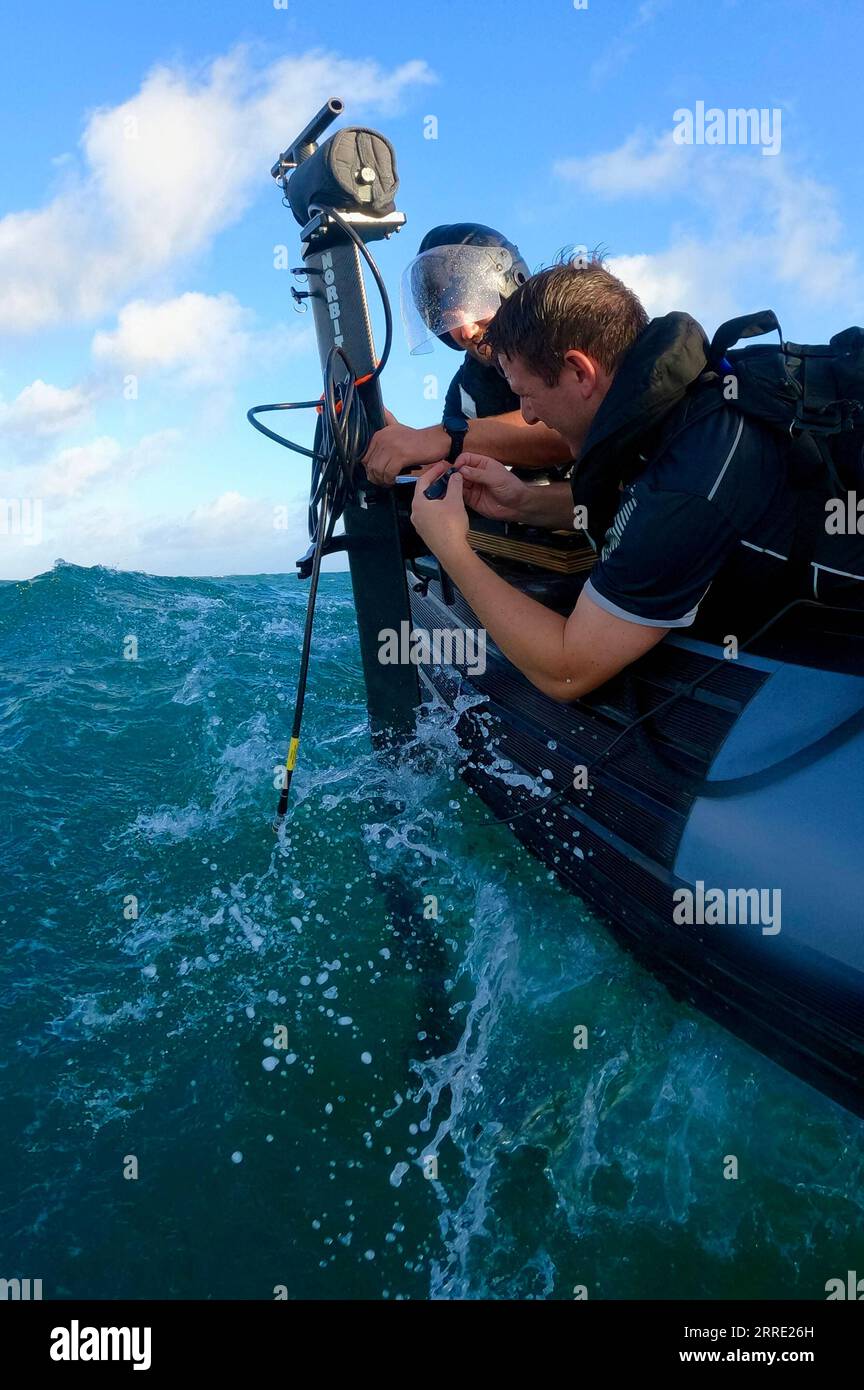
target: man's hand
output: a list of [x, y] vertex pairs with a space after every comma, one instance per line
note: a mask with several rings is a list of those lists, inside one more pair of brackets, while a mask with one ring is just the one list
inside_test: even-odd
[[441, 425], [417, 430], [401, 423], [385, 408], [385, 426], [374, 434], [363, 460], [369, 481], [380, 486], [391, 486], [403, 469], [432, 464], [448, 452], [451, 440]]
[[423, 492], [451, 466], [445, 461], [440, 461], [424, 471], [418, 478], [414, 491], [412, 521], [415, 529], [433, 553], [446, 567], [449, 557], [467, 548], [468, 517], [463, 500], [462, 480], [458, 472], [449, 477], [446, 495], [440, 499], [427, 499]]
[[516, 521], [520, 519], [528, 486], [517, 478], [497, 460], [472, 453], [463, 452], [457, 463], [463, 482], [463, 495], [465, 504], [473, 510], [491, 519], [502, 521]]

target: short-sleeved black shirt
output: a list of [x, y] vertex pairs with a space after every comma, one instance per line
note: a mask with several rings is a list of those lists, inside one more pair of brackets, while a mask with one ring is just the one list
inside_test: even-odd
[[689, 315], [676, 312], [651, 321], [620, 362], [610, 389], [600, 406], [571, 478], [575, 505], [574, 526], [583, 522], [600, 557], [584, 590], [603, 609], [634, 623], [665, 628], [689, 628], [698, 616], [700, 634], [718, 623], [734, 624], [733, 632], [754, 631], [791, 601], [802, 598], [864, 608], [864, 535], [830, 535], [825, 526], [828, 471], [803, 466], [799, 450], [784, 432], [742, 412], [734, 398], [721, 397], [719, 376], [707, 368], [709, 345], [702, 329]]
[[635, 623], [666, 628], [690, 627], [699, 618], [698, 632], [707, 634], [718, 625], [724, 633], [733, 619], [738, 633], [758, 627], [787, 603], [800, 598], [864, 609], [864, 534], [830, 535], [826, 530], [822, 495], [797, 488], [790, 476], [788, 447], [776, 433], [746, 418], [731, 404], [684, 429], [621, 493], [621, 502], [584, 589], [605, 610]]
[[492, 417], [520, 410], [520, 399], [511, 390], [505, 378], [493, 367], [487, 366], [466, 354], [446, 393], [444, 408], [444, 418], [460, 417], [467, 422], [472, 419]]
[[688, 426], [670, 442], [621, 493], [621, 502], [585, 591], [606, 611], [640, 624], [670, 628], [690, 627], [710, 589], [714, 600], [722, 598], [725, 606], [757, 601], [759, 590], [776, 590], [789, 566], [798, 523], [800, 498], [789, 485], [787, 452], [776, 435], [748, 420], [731, 404]]

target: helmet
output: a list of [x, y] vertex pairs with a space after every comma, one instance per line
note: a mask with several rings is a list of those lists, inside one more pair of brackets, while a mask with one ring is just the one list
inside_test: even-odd
[[461, 350], [449, 335], [451, 330], [464, 324], [489, 320], [501, 305], [529, 277], [530, 272], [517, 247], [494, 229], [479, 223], [458, 223], [435, 227], [423, 238], [417, 255], [403, 273], [401, 288], [401, 309], [410, 352], [414, 354], [432, 351], [432, 338], [437, 337], [456, 350]]

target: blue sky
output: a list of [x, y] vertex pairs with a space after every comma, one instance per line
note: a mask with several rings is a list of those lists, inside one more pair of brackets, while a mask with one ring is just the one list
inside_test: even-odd
[[[710, 329], [733, 313], [772, 306], [790, 338], [814, 341], [864, 317], [861, 237], [864, 154], [860, 141], [860, 71], [864, 7], [832, 0], [592, 0], [578, 10], [572, 0], [500, 0], [497, 5], [341, 0], [243, 0], [44, 3], [28, 7], [20, 2], [5, 10], [0, 89], [3, 189], [0, 210], [0, 498], [0, 578], [28, 577], [57, 559], [178, 575], [287, 570], [305, 546], [306, 465], [253, 433], [243, 417], [252, 403], [317, 396], [321, 386], [309, 322], [291, 309], [288, 273], [274, 269], [274, 247], [285, 244], [296, 264], [297, 228], [268, 175], [271, 162], [328, 95], [343, 97], [349, 123], [377, 125], [396, 145], [407, 229], [375, 252], [397, 304], [399, 275], [426, 229], [437, 222], [476, 218], [505, 230], [535, 269], [568, 244], [601, 245], [653, 314], [687, 308]], [[780, 153], [766, 156], [758, 145], [680, 145], [673, 140], [674, 113], [700, 103], [722, 110], [744, 107], [782, 113]], [[426, 378], [438, 374], [441, 397], [458, 359], [446, 349], [412, 360], [398, 335], [385, 382], [386, 403], [406, 423], [427, 424], [440, 413]], [[289, 528], [273, 528], [277, 507], [288, 507]], [[437, 117], [437, 140], [423, 138], [429, 115]]]

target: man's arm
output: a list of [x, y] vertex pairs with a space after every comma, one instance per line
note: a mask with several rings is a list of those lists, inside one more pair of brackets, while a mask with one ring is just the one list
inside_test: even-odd
[[580, 697], [604, 683], [647, 652], [664, 637], [669, 629], [627, 621], [603, 610], [586, 594], [581, 595], [572, 614], [566, 619], [514, 588], [485, 564], [467, 544], [467, 515], [463, 506], [461, 475], [452, 475], [445, 498], [433, 502], [423, 496], [423, 487], [442, 470], [430, 469], [416, 489], [412, 517], [416, 529], [428, 544], [505, 656], [542, 692], [564, 703]]
[[573, 497], [570, 482], [563, 482], [546, 485], [536, 485], [532, 483], [526, 486], [520, 505], [518, 519], [522, 524], [555, 530], [573, 529]]
[[540, 691], [563, 703], [574, 700], [597, 688], [654, 647], [666, 634], [669, 629], [643, 626], [615, 617], [597, 606], [587, 594], [581, 594], [572, 615], [566, 619], [514, 588], [489, 568], [466, 543], [439, 556], [445, 569], [502, 652]]
[[463, 451], [457, 463], [463, 486], [463, 500], [466, 506], [489, 518], [502, 521], [515, 521], [523, 524], [551, 529], [570, 529], [573, 524], [572, 490], [568, 482], [543, 485], [527, 483], [518, 478], [497, 460]]
[[[505, 463], [530, 469], [556, 466], [571, 459], [573, 453], [560, 436], [540, 423], [528, 426], [518, 410], [503, 415], [469, 420], [464, 448], [474, 453], [487, 454]], [[442, 424], [416, 429], [399, 422], [389, 411], [385, 411], [386, 425], [373, 436], [363, 461], [370, 481], [379, 485], [390, 486], [405, 468], [426, 466], [447, 457], [450, 447], [450, 438]]]
[[495, 458], [502, 463], [528, 469], [548, 468], [571, 461], [573, 455], [572, 450], [558, 433], [540, 422], [528, 426], [519, 410], [499, 415], [469, 420], [465, 446], [466, 450]]

